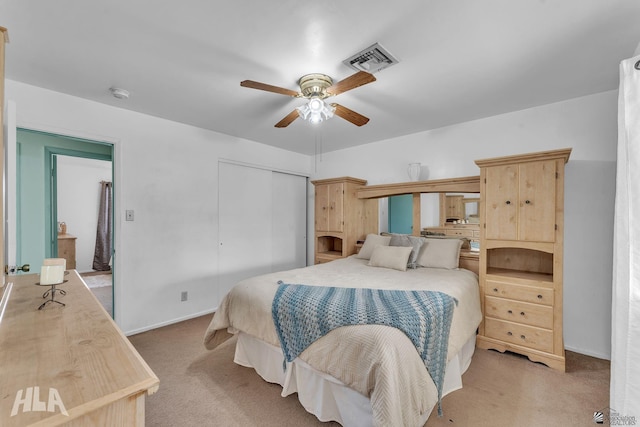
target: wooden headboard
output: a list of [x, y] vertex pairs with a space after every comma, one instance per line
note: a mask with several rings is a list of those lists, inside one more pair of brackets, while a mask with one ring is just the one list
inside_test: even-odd
[[357, 198], [362, 199], [372, 199], [381, 198], [398, 195], [413, 194], [413, 234], [419, 236], [421, 228], [421, 208], [420, 195], [423, 193], [480, 193], [480, 176], [465, 177], [435, 180], [398, 183], [364, 186], [360, 187], [356, 193]]
[[[413, 215], [412, 219], [413, 227], [413, 234], [419, 236], [422, 229], [421, 224], [421, 202], [420, 195], [423, 193], [480, 193], [480, 176], [464, 177], [434, 180], [361, 186], [356, 193], [357, 198], [362, 199], [377, 199], [391, 196], [413, 194]], [[479, 253], [466, 250], [462, 250], [460, 256], [460, 267], [470, 270], [478, 274], [479, 270]]]

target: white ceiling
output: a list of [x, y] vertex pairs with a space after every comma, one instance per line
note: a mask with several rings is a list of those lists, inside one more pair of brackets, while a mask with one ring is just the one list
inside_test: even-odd
[[[6, 50], [6, 75], [10, 79], [307, 154], [358, 145], [618, 88], [618, 62], [632, 55], [640, 40], [640, 0], [324, 0], [318, 1], [282, 0], [183, 0], [179, 1], [125, 0], [94, 1], [70, 0], [0, 0], [0, 25], [8, 28], [10, 41]], [[300, 75], [322, 72], [339, 81], [355, 72], [341, 61], [378, 41], [401, 62], [376, 74], [378, 81], [337, 96], [333, 100], [370, 118], [369, 124], [359, 128], [337, 117], [316, 126], [299, 119], [283, 130], [273, 125], [304, 101], [298, 99], [239, 86], [240, 81], [248, 79], [296, 90]], [[129, 100], [115, 100], [107, 90], [113, 85], [131, 91]]]

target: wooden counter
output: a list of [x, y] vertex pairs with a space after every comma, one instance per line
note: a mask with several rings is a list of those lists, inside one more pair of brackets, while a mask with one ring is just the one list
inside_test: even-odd
[[90, 291], [75, 270], [71, 270], [66, 283], [57, 286], [67, 295], [56, 294], [55, 299], [66, 304], [65, 306], [50, 302], [41, 311], [37, 308], [44, 302], [43, 293], [49, 288], [35, 285], [39, 278], [36, 274], [7, 277], [7, 285], [0, 290], [3, 294], [0, 306], [0, 426], [46, 425], [95, 426], [142, 426], [145, 421], [145, 395], [154, 393], [159, 388], [159, 380]]

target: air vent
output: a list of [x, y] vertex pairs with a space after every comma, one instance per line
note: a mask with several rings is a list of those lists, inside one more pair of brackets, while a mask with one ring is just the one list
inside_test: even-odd
[[378, 43], [377, 43], [343, 61], [344, 64], [358, 71], [365, 71], [373, 74], [399, 62], [399, 61]]

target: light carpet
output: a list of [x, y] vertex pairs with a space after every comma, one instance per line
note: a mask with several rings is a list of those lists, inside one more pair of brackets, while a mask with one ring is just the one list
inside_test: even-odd
[[[146, 411], [147, 426], [334, 426], [338, 423], [322, 423], [306, 412], [294, 394], [285, 398], [280, 396], [281, 386], [264, 382], [252, 369], [233, 364], [235, 337], [210, 352], [203, 348], [202, 340], [211, 314], [128, 337], [160, 379], [160, 387], [157, 393], [147, 398]], [[567, 351], [567, 373], [562, 373], [514, 354], [477, 349], [470, 367], [463, 377], [464, 388], [445, 396], [443, 400], [444, 416], [439, 418], [434, 411], [425, 425], [434, 427], [449, 426], [471, 427], [495, 426], [582, 426], [593, 425], [593, 413], [609, 406], [609, 362]]]

